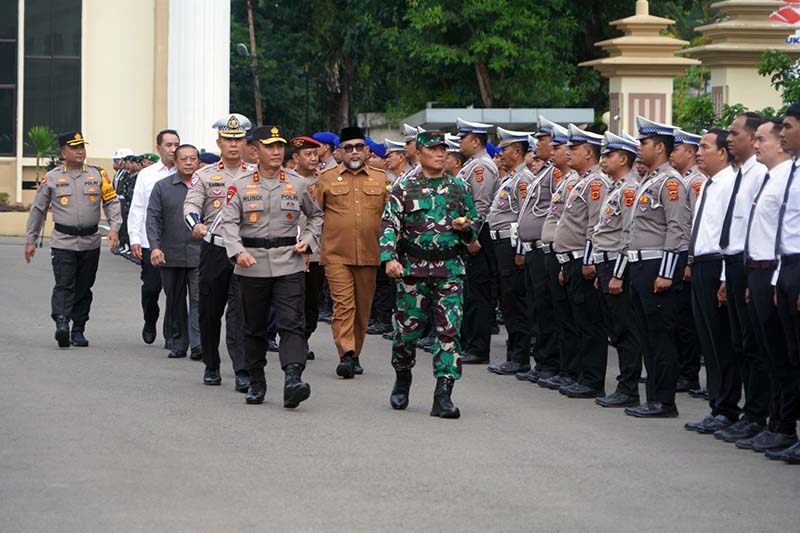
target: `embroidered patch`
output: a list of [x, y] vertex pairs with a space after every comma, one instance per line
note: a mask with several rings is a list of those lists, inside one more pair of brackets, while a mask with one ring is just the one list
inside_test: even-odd
[[68, 178], [62, 177], [57, 179], [57, 183], [61, 184], [62, 183], [68, 183]]
[[474, 172], [475, 174], [475, 178], [478, 183], [482, 183], [484, 180], [484, 171], [483, 167], [477, 167]]
[[97, 197], [94, 195], [89, 195], [89, 200], [92, 204], [93, 203], [95, 202]]
[[[115, 190], [107, 175], [105, 175], [103, 180], [101, 184], [101, 196], [103, 201], [107, 202], [118, 197]], [[101, 171], [102, 174], [106, 171]]]
[[112, 181], [105, 170], [101, 168], [100, 172], [102, 179], [109, 184], [112, 184]]
[[222, 204], [222, 203], [221, 199], [214, 199], [212, 203], [212, 207], [215, 209], [217, 209], [221, 208]]
[[551, 197], [551, 201], [552, 203], [556, 203], [558, 202], [560, 198], [560, 194], [556, 193], [554, 193]]
[[250, 223], [255, 223], [259, 221], [260, 217], [259, 213], [255, 212], [250, 212], [247, 217], [247, 221]]
[[67, 206], [69, 203], [69, 197], [67, 196], [63, 196], [65, 197], [61, 197], [59, 201], [62, 206]]
[[589, 184], [591, 194], [590, 192], [590, 197], [592, 201], [596, 201], [600, 199], [601, 193], [602, 181], [594, 181]]
[[680, 196], [679, 191], [680, 184], [675, 180], [670, 180], [665, 182], [665, 186], [668, 192], [668, 199], [673, 202], [678, 201]]
[[224, 179], [223, 176], [219, 175], [215, 175], [210, 178], [213, 181], [221, 181]]
[[695, 194], [695, 195], [696, 200], [699, 196], [703, 183], [699, 181], [697, 181], [692, 184]]
[[518, 190], [521, 198], [526, 198], [528, 185], [526, 182], [519, 182], [518, 185]]
[[293, 220], [294, 217], [292, 213], [290, 212], [291, 213], [287, 213], [286, 216], [287, 220]]
[[245, 187], [247, 189], [258, 189], [260, 185], [253, 183], [251, 184], [246, 184]]
[[635, 189], [627, 189], [623, 191], [623, 205], [629, 208], [633, 206], [635, 199]]
[[563, 173], [557, 168], [556, 167], [553, 171], [553, 176], [555, 180], [556, 184], [558, 184], [562, 178], [563, 177]]
[[228, 187], [227, 192], [227, 199], [226, 203], [230, 203], [231, 199], [235, 196], [237, 192], [237, 188], [232, 185]]
[[223, 196], [224, 192], [222, 188], [213, 188], [209, 190], [209, 194], [213, 196]]
[[194, 174], [190, 182], [190, 186], [194, 186], [200, 181], [200, 177], [196, 174]]

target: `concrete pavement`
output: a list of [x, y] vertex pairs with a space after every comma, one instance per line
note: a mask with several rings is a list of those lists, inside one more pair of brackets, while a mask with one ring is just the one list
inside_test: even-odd
[[[491, 375], [482, 367], [467, 367], [453, 397], [463, 414], [459, 421], [429, 418], [433, 381], [429, 354], [420, 353], [408, 412], [392, 412], [387, 399], [393, 381], [389, 341], [369, 336], [362, 362], [367, 374], [345, 382], [335, 376], [336, 357], [328, 326], [322, 323], [311, 342], [318, 359], [309, 363], [305, 378], [312, 386], [312, 397], [294, 412], [282, 409], [282, 377], [275, 354], [269, 354], [267, 404], [246, 406], [243, 395], [233, 391], [232, 370], [223, 367], [223, 387], [202, 386], [202, 363], [167, 359], [162, 339], [147, 347], [141, 340], [138, 268], [103, 250], [88, 334], [90, 348], [61, 350], [55, 346], [49, 303], [52, 280], [48, 248], [41, 249], [31, 265], [25, 265], [20, 239], [0, 239], [0, 297], [5, 311], [0, 316], [0, 530], [12, 532], [58, 531], [566, 531], [797, 531], [800, 523], [800, 468], [772, 462], [757, 454], [682, 429], [684, 423], [704, 416], [704, 402], [679, 395], [679, 419], [643, 421], [510, 378]], [[504, 334], [493, 338], [493, 358], [502, 357]], [[607, 388], [611, 392], [617, 365], [612, 351]]]

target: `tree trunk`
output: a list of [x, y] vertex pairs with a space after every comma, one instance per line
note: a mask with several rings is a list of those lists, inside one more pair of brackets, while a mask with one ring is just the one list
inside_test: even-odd
[[350, 125], [350, 103], [351, 91], [354, 73], [354, 63], [352, 57], [348, 55], [344, 59], [344, 70], [342, 78], [341, 89], [339, 93], [339, 99], [337, 108], [336, 123], [337, 131]]
[[484, 107], [489, 108], [494, 107], [494, 100], [492, 96], [492, 91], [491, 82], [488, 69], [485, 63], [477, 60], [475, 63], [476, 74], [481, 97]]

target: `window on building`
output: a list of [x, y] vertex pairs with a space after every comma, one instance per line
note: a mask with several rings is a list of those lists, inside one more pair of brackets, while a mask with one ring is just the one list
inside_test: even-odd
[[16, 108], [17, 59], [18, 17], [18, 2], [13, 1], [0, 2], [0, 156], [15, 155], [16, 137]]
[[[82, 0], [25, 0], [24, 85], [24, 130], [28, 131], [33, 126], [41, 125], [48, 126], [56, 133], [81, 128], [81, 16]], [[26, 145], [24, 151], [25, 156], [35, 156], [33, 149]]]

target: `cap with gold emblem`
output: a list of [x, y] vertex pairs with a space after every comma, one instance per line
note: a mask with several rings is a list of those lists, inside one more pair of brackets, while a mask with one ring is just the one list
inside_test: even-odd
[[321, 143], [317, 141], [312, 138], [305, 136], [302, 136], [293, 138], [289, 141], [290, 146], [293, 151], [297, 151], [310, 148], [317, 148], [321, 147]]
[[58, 139], [60, 147], [67, 146], [75, 147], [81, 145], [88, 144], [80, 131], [72, 131], [59, 134]]
[[287, 142], [282, 136], [279, 126], [270, 125], [253, 128], [250, 133], [254, 141], [257, 141], [264, 145], [269, 145], [278, 142], [286, 144]]
[[248, 130], [252, 127], [250, 120], [241, 114], [233, 113], [221, 118], [214, 123], [212, 127], [217, 130], [220, 137], [233, 138], [244, 138], [247, 134]]
[[430, 148], [441, 145], [446, 145], [445, 135], [443, 132], [431, 131], [424, 131], [419, 133], [418, 133], [415, 140], [417, 145], [423, 147]]

